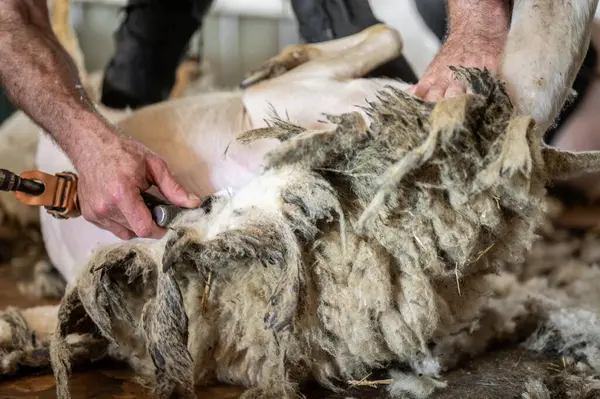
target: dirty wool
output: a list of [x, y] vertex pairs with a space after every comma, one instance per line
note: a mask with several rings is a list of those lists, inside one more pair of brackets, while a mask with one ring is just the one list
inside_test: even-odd
[[[326, 116], [337, 127], [323, 131], [309, 131], [274, 116], [271, 127], [247, 132], [238, 139], [245, 143], [264, 138], [278, 138], [282, 144], [266, 157], [263, 174], [232, 194], [213, 198], [200, 208], [181, 214], [162, 241], [135, 242], [97, 249], [73, 286], [68, 286], [59, 310], [57, 326], [51, 341], [36, 341], [37, 349], [49, 352], [60, 398], [69, 398], [68, 375], [88, 343], [97, 357], [99, 341], [108, 355], [127, 361], [158, 397], [195, 397], [194, 386], [221, 382], [247, 386], [244, 398], [297, 398], [302, 383], [312, 379], [333, 390], [346, 388], [348, 381], [361, 379], [376, 369], [401, 370], [391, 374], [390, 396], [426, 397], [444, 386], [443, 372], [501, 342], [518, 341], [535, 351], [559, 353], [573, 366], [572, 398], [593, 388], [600, 368], [599, 291], [581, 292], [575, 288], [577, 278], [600, 280], [600, 271], [587, 265], [569, 270], [573, 296], [547, 278], [525, 278], [521, 266], [546, 215], [546, 185], [549, 179], [600, 168], [600, 156], [594, 153], [570, 154], [545, 147], [531, 117], [516, 115], [502, 83], [481, 69], [455, 69], [456, 77], [472, 87], [473, 94], [429, 104], [390, 88], [380, 93], [378, 101], [365, 105], [368, 121], [358, 113]], [[545, 397], [549, 382], [535, 380], [524, 389], [530, 397]]]

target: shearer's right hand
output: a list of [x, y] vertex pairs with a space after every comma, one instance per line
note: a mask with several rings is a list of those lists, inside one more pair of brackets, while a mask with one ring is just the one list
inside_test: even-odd
[[184, 187], [177, 183], [168, 169], [165, 161], [140, 143], [126, 137], [114, 136], [109, 140], [104, 141], [94, 146], [87, 146], [94, 149], [83, 156], [78, 156], [75, 165], [79, 175], [78, 196], [82, 215], [85, 219], [101, 228], [108, 230], [123, 240], [127, 240], [134, 237], [159, 238], [165, 234], [166, 230], [158, 226], [152, 219], [150, 210], [146, 207], [140, 193], [155, 185], [166, 199], [175, 205], [186, 208], [198, 207], [201, 203], [198, 197], [188, 192]]

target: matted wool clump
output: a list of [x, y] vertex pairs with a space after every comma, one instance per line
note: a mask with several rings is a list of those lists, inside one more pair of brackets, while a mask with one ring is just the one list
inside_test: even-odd
[[281, 139], [281, 145], [267, 156], [263, 174], [230, 196], [216, 197], [202, 208], [181, 214], [163, 240], [150, 242], [136, 241], [100, 249], [92, 257], [75, 284], [69, 287], [60, 308], [58, 327], [50, 348], [59, 398], [67, 398], [71, 348], [65, 338], [78, 332], [106, 342], [111, 354], [126, 360], [160, 398], [176, 394], [194, 398], [194, 386], [218, 381], [248, 386], [245, 398], [289, 398], [297, 395], [298, 383], [313, 379], [332, 389], [392, 363], [405, 363], [424, 375], [436, 376], [441, 369], [431, 349], [473, 324], [490, 289], [487, 277], [503, 262], [520, 262], [534, 240], [534, 231], [544, 217], [545, 184], [549, 179], [598, 166], [598, 154], [566, 154], [544, 147], [531, 117], [516, 115], [502, 83], [483, 70], [454, 69], [458, 78], [473, 88], [472, 94], [428, 104], [393, 88], [380, 93], [379, 100], [364, 108], [371, 119], [369, 126], [359, 112], [327, 117], [338, 126], [329, 131], [309, 131], [276, 118], [270, 128], [251, 131], [239, 138], [245, 143], [265, 137]]

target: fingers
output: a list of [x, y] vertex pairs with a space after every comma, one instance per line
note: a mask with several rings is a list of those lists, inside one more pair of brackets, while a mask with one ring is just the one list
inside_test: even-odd
[[132, 190], [118, 206], [121, 213], [131, 229], [137, 237], [158, 239], [164, 236], [166, 229], [161, 228], [153, 221], [151, 213], [139, 193]]
[[436, 102], [444, 97], [444, 95], [448, 86], [445, 82], [444, 83], [436, 85], [432, 85], [423, 98], [425, 101], [430, 102]]
[[89, 222], [93, 224], [101, 229], [109, 231], [119, 238], [123, 240], [129, 240], [135, 237], [134, 233], [126, 227], [108, 218], [102, 217], [96, 214], [96, 212], [87, 208], [82, 209], [82, 216]]
[[116, 236], [122, 240], [126, 241], [131, 239], [135, 237], [135, 234], [130, 230], [116, 223], [111, 221], [105, 228], [105, 229], [110, 231]]
[[459, 96], [468, 92], [465, 87], [455, 80], [449, 81], [445, 79], [441, 79], [431, 83], [428, 81], [419, 82], [418, 84], [413, 86], [407, 90], [407, 92], [428, 102], [436, 102], [443, 98], [450, 98]]
[[168, 169], [166, 163], [161, 158], [153, 157], [148, 160], [148, 169], [151, 179], [166, 199], [175, 205], [187, 208], [195, 208], [200, 206], [200, 199], [196, 196], [188, 192], [183, 186], [176, 182], [173, 176]]
[[111, 220], [106, 219], [102, 224], [93, 222], [97, 226], [105, 230], [109, 231], [122, 240], [126, 241], [131, 239], [135, 237], [135, 235], [132, 231], [125, 227]]
[[136, 237], [157, 239], [164, 236], [166, 230], [161, 228], [153, 221], [151, 213], [140, 195], [140, 190], [136, 184], [113, 182], [113, 186], [100, 195], [91, 196], [83, 195], [80, 201], [82, 205], [82, 216], [87, 220], [100, 228], [111, 232], [122, 240], [128, 240]]
[[412, 94], [422, 99], [424, 99], [425, 96], [429, 90], [431, 86], [430, 82], [426, 80], [421, 80], [416, 85], [411, 88], [412, 90]]
[[451, 98], [459, 96], [466, 93], [465, 87], [458, 82], [453, 80], [447, 88], [444, 94], [444, 98]]
[[[122, 240], [129, 240], [137, 237], [158, 239], [163, 237], [166, 232], [166, 230], [159, 227], [153, 220], [150, 212], [144, 203], [139, 194], [134, 194], [128, 199], [118, 205], [121, 212], [121, 215], [109, 217], [103, 214], [94, 213], [94, 216], [88, 216], [84, 213], [82, 214], [86, 220], [100, 228], [109, 231]], [[117, 210], [114, 214], [120, 213]]]

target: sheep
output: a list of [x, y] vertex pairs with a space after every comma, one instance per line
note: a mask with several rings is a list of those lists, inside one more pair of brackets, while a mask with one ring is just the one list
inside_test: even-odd
[[[548, 11], [548, 1], [515, 1], [502, 81], [482, 70], [455, 68], [456, 77], [472, 88], [473, 94], [429, 104], [407, 95], [403, 82], [354, 79], [400, 53], [402, 41], [396, 31], [379, 25], [315, 53], [309, 45], [286, 52], [265, 65], [267, 78], [304, 50], [306, 62], [241, 92], [222, 96], [221, 106], [230, 110], [217, 116], [218, 122], [238, 111], [237, 126], [225, 125], [226, 138], [244, 131], [228, 149], [265, 164], [250, 176], [233, 182], [235, 191], [208, 199], [202, 208], [181, 213], [163, 240], [119, 242], [97, 248], [82, 267], [68, 270], [72, 279], [58, 311], [58, 320], [49, 349], [60, 399], [69, 397], [68, 382], [71, 358], [93, 348], [127, 360], [161, 398], [175, 393], [194, 398], [193, 387], [218, 381], [248, 386], [244, 397], [295, 397], [299, 383], [312, 379], [336, 390], [339, 380], [356, 378], [392, 362], [405, 363], [429, 377], [437, 377], [441, 367], [433, 349], [479, 318], [491, 274], [505, 261], [519, 261], [529, 249], [544, 214], [545, 184], [550, 180], [599, 169], [598, 153], [566, 153], [542, 145], [542, 135], [564, 101], [587, 42], [595, 1], [557, 5], [544, 17], [562, 16], [544, 27], [546, 47], [535, 49], [540, 52], [567, 36], [576, 50], [549, 67], [516, 77], [511, 71], [530, 49], [521, 39], [531, 35], [522, 21], [533, 3]], [[165, 126], [177, 126], [197, 140], [203, 120], [191, 116], [186, 126], [176, 114], [185, 108], [200, 110], [198, 97], [145, 108], [118, 123], [150, 147], [157, 136], [131, 126], [150, 125], [153, 112], [164, 116]], [[326, 98], [310, 109], [297, 106], [315, 84], [340, 99], [343, 87], [368, 100], [363, 108], [348, 110]], [[175, 157], [187, 149], [174, 147], [168, 153], [181, 181], [206, 183], [206, 177]], [[546, 101], [532, 101], [526, 92], [540, 75], [557, 73], [562, 78], [537, 87]], [[300, 126], [276, 115], [288, 108]], [[253, 159], [245, 145], [258, 142], [259, 150]], [[212, 147], [207, 170], [219, 162]], [[314, 118], [314, 114], [332, 108], [323, 122]], [[271, 94], [275, 116], [263, 100]], [[215, 190], [214, 184], [196, 190]]]

